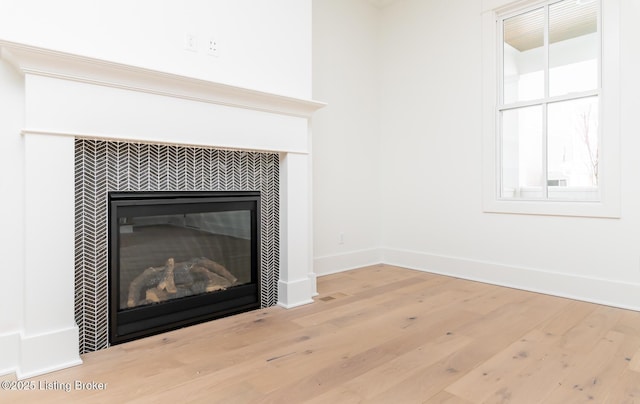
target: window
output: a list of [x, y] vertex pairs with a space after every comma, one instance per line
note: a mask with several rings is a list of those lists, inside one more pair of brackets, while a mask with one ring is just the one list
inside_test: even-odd
[[506, 1], [506, 6], [485, 12], [484, 23], [485, 116], [489, 115], [485, 129], [485, 211], [502, 212], [586, 216], [619, 216], [619, 157], [616, 115], [617, 79], [617, 22], [613, 6], [601, 11], [601, 0]]

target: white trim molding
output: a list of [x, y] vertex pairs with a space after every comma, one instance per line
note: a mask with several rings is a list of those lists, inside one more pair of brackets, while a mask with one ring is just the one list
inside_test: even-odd
[[555, 272], [537, 268], [532, 268], [431, 253], [384, 247], [379, 249], [364, 250], [357, 252], [316, 258], [314, 268], [319, 276], [343, 272], [353, 269], [381, 264], [394, 266], [431, 273], [539, 293], [546, 294], [632, 310], [640, 311], [640, 283], [635, 283]]
[[2, 52], [2, 58], [12, 63], [23, 73], [122, 89], [216, 104], [309, 118], [318, 109], [326, 105], [320, 102], [301, 99], [203, 80], [87, 57], [0, 40], [0, 48]]
[[370, 266], [380, 264], [382, 261], [382, 253], [380, 249], [374, 248], [347, 252], [345, 253], [329, 255], [317, 257], [314, 260], [314, 271], [318, 276], [322, 276], [342, 272], [348, 270]]
[[539, 269], [514, 266], [491, 262], [398, 249], [384, 248], [381, 253], [385, 264], [491, 284], [551, 295], [638, 311], [640, 307], [640, 284], [599, 278], [553, 272]]

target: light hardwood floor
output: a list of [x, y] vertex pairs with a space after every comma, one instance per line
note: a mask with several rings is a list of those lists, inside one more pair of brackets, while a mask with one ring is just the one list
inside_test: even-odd
[[[36, 384], [36, 391], [0, 391], [0, 402], [49, 403], [81, 401], [85, 403], [172, 403], [193, 402], [216, 403], [447, 403], [640, 403], [640, 313], [404, 269], [380, 265], [318, 278], [319, 295], [314, 304], [288, 310], [276, 307], [247, 313], [124, 344], [83, 356], [84, 365], [28, 380]], [[74, 391], [75, 381], [105, 383], [105, 391]], [[39, 390], [42, 381], [55, 388], [71, 382], [71, 392]]]

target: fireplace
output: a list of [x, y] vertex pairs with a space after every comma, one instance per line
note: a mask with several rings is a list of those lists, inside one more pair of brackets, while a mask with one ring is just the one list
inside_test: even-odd
[[[257, 260], [260, 291], [260, 307], [265, 308], [277, 303], [281, 259], [280, 254], [279, 161], [278, 154], [142, 143], [76, 139], [75, 144], [75, 281], [75, 315], [79, 330], [81, 353], [90, 352], [108, 347], [114, 341], [111, 309], [120, 306], [129, 309], [128, 302], [109, 302], [109, 281], [114, 279], [109, 270], [109, 251], [118, 251], [109, 242], [110, 198], [122, 202], [124, 208], [132, 208], [134, 199], [144, 216], [137, 219], [137, 229], [158, 229], [181, 221], [180, 216], [190, 212], [172, 212], [171, 205], [180, 199], [202, 197], [253, 197], [252, 192], [259, 192], [258, 226], [259, 236], [251, 239], [259, 243]], [[183, 242], [168, 242], [153, 262], [133, 261], [137, 271], [166, 265], [169, 258], [174, 258], [174, 264], [204, 257], [218, 262], [219, 251], [216, 256], [200, 247], [190, 256], [177, 255], [176, 247]], [[213, 217], [210, 221], [218, 220], [217, 229], [227, 235], [247, 239], [247, 231], [231, 230], [232, 221]], [[122, 218], [122, 230], [112, 237], [131, 236], [131, 220], [140, 214], [134, 210], [130, 216], [126, 211]], [[146, 300], [146, 290], [141, 290], [139, 296], [132, 297], [137, 307], [139, 301]], [[169, 211], [159, 213], [171, 217], [156, 218], [156, 211], [164, 204]], [[165, 202], [150, 206], [150, 201], [165, 198]], [[190, 215], [189, 222], [200, 220], [200, 216]], [[150, 298], [157, 300], [152, 294], [165, 293], [151, 289]], [[122, 290], [121, 297], [128, 300], [128, 290]], [[139, 224], [156, 224], [144, 228]], [[197, 227], [211, 227], [205, 223]]]
[[313, 302], [316, 282], [312, 264], [310, 117], [324, 103], [260, 91], [0, 40], [0, 57], [16, 68], [17, 76], [11, 79], [11, 99], [15, 95], [16, 114], [9, 119], [16, 128], [7, 142], [16, 191], [15, 212], [8, 225], [17, 224], [10, 245], [16, 252], [9, 282], [14, 285], [1, 300], [16, 309], [2, 320], [0, 371], [15, 372], [20, 379], [83, 363], [78, 355], [109, 347], [108, 248], [108, 192], [260, 191], [260, 290], [261, 308], [277, 304], [288, 309]]
[[249, 191], [215, 192], [109, 192], [109, 340], [112, 345], [179, 327], [259, 308], [260, 304], [259, 237], [260, 209], [260, 193]]

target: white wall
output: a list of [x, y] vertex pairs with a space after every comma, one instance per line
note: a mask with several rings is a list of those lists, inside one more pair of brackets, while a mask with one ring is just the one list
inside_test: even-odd
[[[122, 0], [3, 0], [0, 4], [0, 39], [8, 40], [156, 70], [301, 98], [310, 98], [311, 90], [311, 2], [307, 0], [138, 0], [134, 1]], [[219, 57], [212, 57], [206, 52], [207, 40], [213, 36], [219, 42]], [[198, 52], [184, 49], [185, 33], [196, 34]]]
[[[379, 153], [378, 67], [382, 58], [378, 45], [379, 10], [365, 0], [314, 0], [313, 8], [313, 97], [329, 104], [316, 113], [313, 119], [314, 247], [314, 268], [318, 275], [379, 262], [379, 222], [380, 218]], [[341, 233], [344, 240], [340, 244]]]
[[621, 114], [622, 170], [622, 219], [602, 219], [482, 213], [481, 74], [481, 2], [474, 0], [403, 0], [383, 10], [381, 36], [381, 72], [382, 184], [384, 195], [382, 242], [385, 262], [545, 292], [640, 309], [640, 183], [637, 179], [640, 168], [636, 153], [640, 148], [640, 122], [637, 118], [637, 93], [640, 89], [640, 59], [635, 42], [640, 35], [640, 4], [634, 0], [622, 0], [621, 48], [622, 84]]

